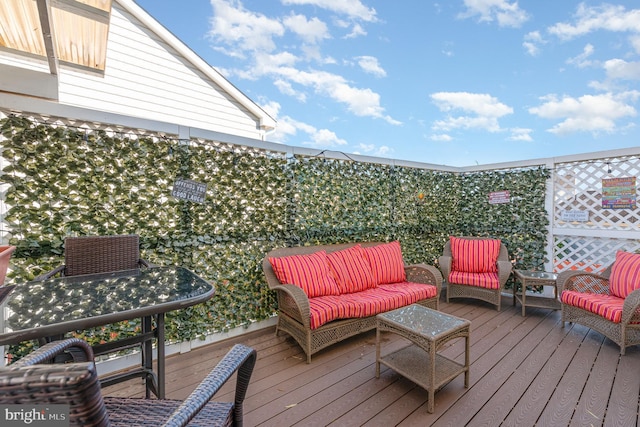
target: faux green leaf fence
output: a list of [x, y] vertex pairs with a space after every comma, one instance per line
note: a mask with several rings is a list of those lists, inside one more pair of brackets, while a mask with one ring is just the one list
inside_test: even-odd
[[[9, 279], [14, 283], [24, 282], [62, 263], [64, 237], [69, 235], [140, 234], [143, 257], [156, 265], [179, 264], [191, 269], [215, 285], [217, 294], [210, 302], [167, 315], [167, 337], [176, 341], [193, 339], [271, 317], [277, 305], [263, 278], [261, 263], [264, 254], [274, 247], [358, 241], [401, 241], [406, 262], [435, 264], [449, 235], [493, 236], [504, 240], [517, 267], [543, 268], [547, 220], [544, 205], [547, 169], [537, 168], [477, 172], [464, 174], [317, 157], [297, 156], [212, 141], [183, 140], [39, 123], [23, 117], [9, 116], [1, 121], [4, 166], [1, 181], [8, 188], [4, 196], [8, 208], [4, 220], [16, 250]], [[204, 204], [176, 199], [171, 194], [176, 178], [190, 179], [207, 185]], [[94, 343], [132, 332], [140, 326], [133, 322], [124, 323], [81, 334]], [[509, 190], [511, 203], [488, 204], [488, 193]]]

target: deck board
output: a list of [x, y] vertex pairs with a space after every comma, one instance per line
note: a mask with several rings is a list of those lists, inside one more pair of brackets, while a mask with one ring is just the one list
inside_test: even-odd
[[[628, 348], [625, 356], [620, 356], [618, 346], [601, 335], [580, 325], [562, 325], [560, 311], [529, 308], [526, 317], [522, 317], [520, 306], [512, 307], [510, 298], [504, 296], [500, 313], [492, 306], [479, 301], [456, 299], [449, 303], [442, 301], [440, 309], [444, 312], [471, 320], [470, 354], [471, 358], [470, 387], [465, 389], [463, 374], [441, 388], [435, 395], [435, 413], [427, 413], [427, 392], [383, 365], [379, 379], [375, 379], [375, 332], [371, 331], [343, 341], [314, 355], [310, 365], [298, 345], [288, 335], [276, 336], [272, 327], [167, 358], [167, 398], [184, 399], [235, 342], [242, 342], [258, 350], [258, 357], [245, 402], [245, 426], [252, 426], [446, 426], [502, 426], [637, 425], [640, 388], [640, 346]], [[103, 389], [106, 395], [143, 397], [142, 381], [129, 381]], [[443, 346], [441, 353], [460, 362], [464, 361], [464, 339], [457, 339]], [[407, 346], [407, 340], [390, 333], [382, 333], [383, 353]], [[234, 381], [229, 381], [216, 396], [216, 400], [233, 401]]]

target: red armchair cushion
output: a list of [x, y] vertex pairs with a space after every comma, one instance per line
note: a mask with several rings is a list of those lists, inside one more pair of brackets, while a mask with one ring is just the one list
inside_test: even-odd
[[629, 253], [622, 251], [617, 251], [616, 255], [616, 259], [612, 267], [609, 282], [609, 294], [622, 298], [626, 298], [633, 291], [640, 288], [640, 254]]
[[561, 299], [562, 303], [583, 309], [590, 312], [598, 315], [615, 323], [620, 323], [623, 310], [624, 299], [612, 295], [587, 293], [566, 290], [561, 293]]
[[325, 250], [306, 255], [295, 255], [277, 258], [268, 258], [271, 264], [275, 274], [279, 281], [284, 284], [293, 284], [299, 286], [307, 295], [310, 298], [329, 295], [338, 295], [340, 291], [336, 282], [328, 267], [327, 256]]
[[500, 289], [500, 284], [499, 277], [497, 272], [475, 273], [472, 273], [460, 271], [451, 271], [448, 278], [449, 283], [475, 286], [490, 289]]
[[467, 239], [450, 236], [450, 244], [452, 256], [452, 271], [472, 273], [493, 273], [497, 272], [497, 260], [499, 255], [501, 243], [500, 239]]
[[403, 282], [406, 280], [406, 276], [400, 242], [396, 241], [391, 242], [370, 247], [362, 248], [371, 268], [375, 281], [379, 284], [385, 284]]
[[340, 293], [344, 294], [361, 291], [375, 287], [377, 284], [370, 267], [362, 252], [359, 244], [349, 248], [327, 254], [327, 259], [329, 268], [336, 280]]

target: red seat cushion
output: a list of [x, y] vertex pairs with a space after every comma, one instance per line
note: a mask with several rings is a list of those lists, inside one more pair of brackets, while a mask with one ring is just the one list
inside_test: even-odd
[[342, 250], [329, 253], [327, 257], [329, 268], [335, 278], [340, 291], [343, 294], [362, 291], [376, 286], [377, 284], [367, 260], [366, 260], [359, 244], [352, 247]]
[[625, 298], [636, 289], [640, 289], [640, 254], [630, 253], [622, 251], [617, 251], [616, 255], [616, 259], [612, 267], [609, 282], [609, 288], [610, 294], [621, 298]]
[[383, 284], [403, 282], [406, 280], [406, 276], [400, 242], [394, 241], [389, 243], [368, 247], [363, 247], [362, 250], [372, 270], [375, 281], [379, 284]]
[[497, 260], [500, 252], [501, 242], [499, 239], [467, 239], [450, 236], [450, 244], [452, 256], [452, 265], [451, 270], [472, 273], [478, 273], [497, 272]]
[[426, 299], [436, 296], [437, 288], [433, 285], [404, 282], [403, 283], [387, 284], [357, 292], [335, 296], [324, 296], [310, 299], [310, 329], [315, 329], [331, 321], [340, 319], [359, 318], [367, 317], [398, 308]]
[[279, 281], [284, 284], [293, 284], [302, 288], [309, 298], [330, 295], [338, 295], [340, 291], [336, 282], [328, 267], [326, 251], [320, 251], [306, 255], [295, 255], [277, 258], [268, 258], [271, 264], [275, 274]]
[[459, 271], [451, 271], [448, 278], [448, 283], [476, 286], [491, 289], [500, 289], [500, 284], [498, 273], [496, 272], [474, 273]]
[[615, 323], [620, 323], [624, 304], [624, 299], [612, 295], [602, 294], [585, 293], [576, 291], [564, 290], [561, 295], [561, 299], [562, 303], [568, 305], [580, 308], [605, 318]]

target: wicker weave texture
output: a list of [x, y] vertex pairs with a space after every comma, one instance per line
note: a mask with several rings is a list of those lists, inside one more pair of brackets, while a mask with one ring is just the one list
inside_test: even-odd
[[[446, 283], [446, 298], [448, 303], [451, 298], [467, 298], [478, 299], [495, 305], [499, 312], [501, 308], [501, 298], [504, 287], [512, 271], [512, 265], [509, 259], [508, 251], [505, 245], [501, 243], [500, 251], [498, 256], [497, 263], [498, 274], [500, 286], [498, 289], [490, 289], [464, 284], [452, 284], [448, 282], [448, 277], [451, 272], [452, 260], [452, 255], [450, 242], [447, 242], [444, 247], [442, 256], [440, 256], [438, 262], [443, 276]], [[472, 237], [464, 236], [463, 239], [484, 239], [481, 237]]]
[[[243, 404], [257, 355], [255, 350], [240, 344], [235, 345], [207, 376], [185, 401], [102, 397], [101, 390], [90, 346], [76, 337], [47, 344], [13, 365], [0, 369], [0, 404], [70, 404], [70, 426], [221, 426], [243, 426]], [[233, 403], [210, 402], [214, 394], [237, 372], [235, 399]], [[49, 362], [67, 352], [74, 360], [83, 359], [90, 361], [62, 364]]]
[[[290, 284], [280, 284], [267, 258], [309, 254], [323, 250], [328, 253], [352, 247], [359, 243], [340, 244], [283, 248], [274, 249], [265, 256], [262, 266], [269, 287], [277, 292], [278, 310], [278, 322], [276, 328], [276, 333], [285, 332], [292, 336], [301, 347], [307, 356], [307, 363], [311, 363], [311, 356], [321, 350], [347, 338], [376, 328], [375, 316], [361, 318], [336, 320], [323, 325], [313, 330], [310, 327], [310, 316], [309, 299], [300, 287]], [[417, 302], [417, 303], [437, 310], [442, 286], [442, 276], [436, 267], [424, 264], [405, 266], [407, 281], [432, 285], [437, 287], [437, 293], [435, 297]], [[359, 244], [365, 247], [378, 245], [382, 242], [364, 242]]]
[[[640, 289], [630, 293], [624, 301], [621, 323], [615, 323], [599, 315], [577, 307], [562, 303], [562, 321], [580, 324], [599, 332], [620, 346], [620, 353], [624, 356], [626, 347], [640, 344]], [[609, 276], [611, 268], [610, 266], [602, 275], [577, 271], [559, 275], [558, 280], [558, 289], [567, 290], [595, 294], [609, 295]]]
[[105, 236], [65, 237], [65, 264], [36, 278], [36, 280], [44, 280], [59, 274], [66, 276], [71, 276], [137, 269], [143, 266], [149, 267], [149, 263], [140, 258], [139, 241], [139, 235], [109, 235]]

